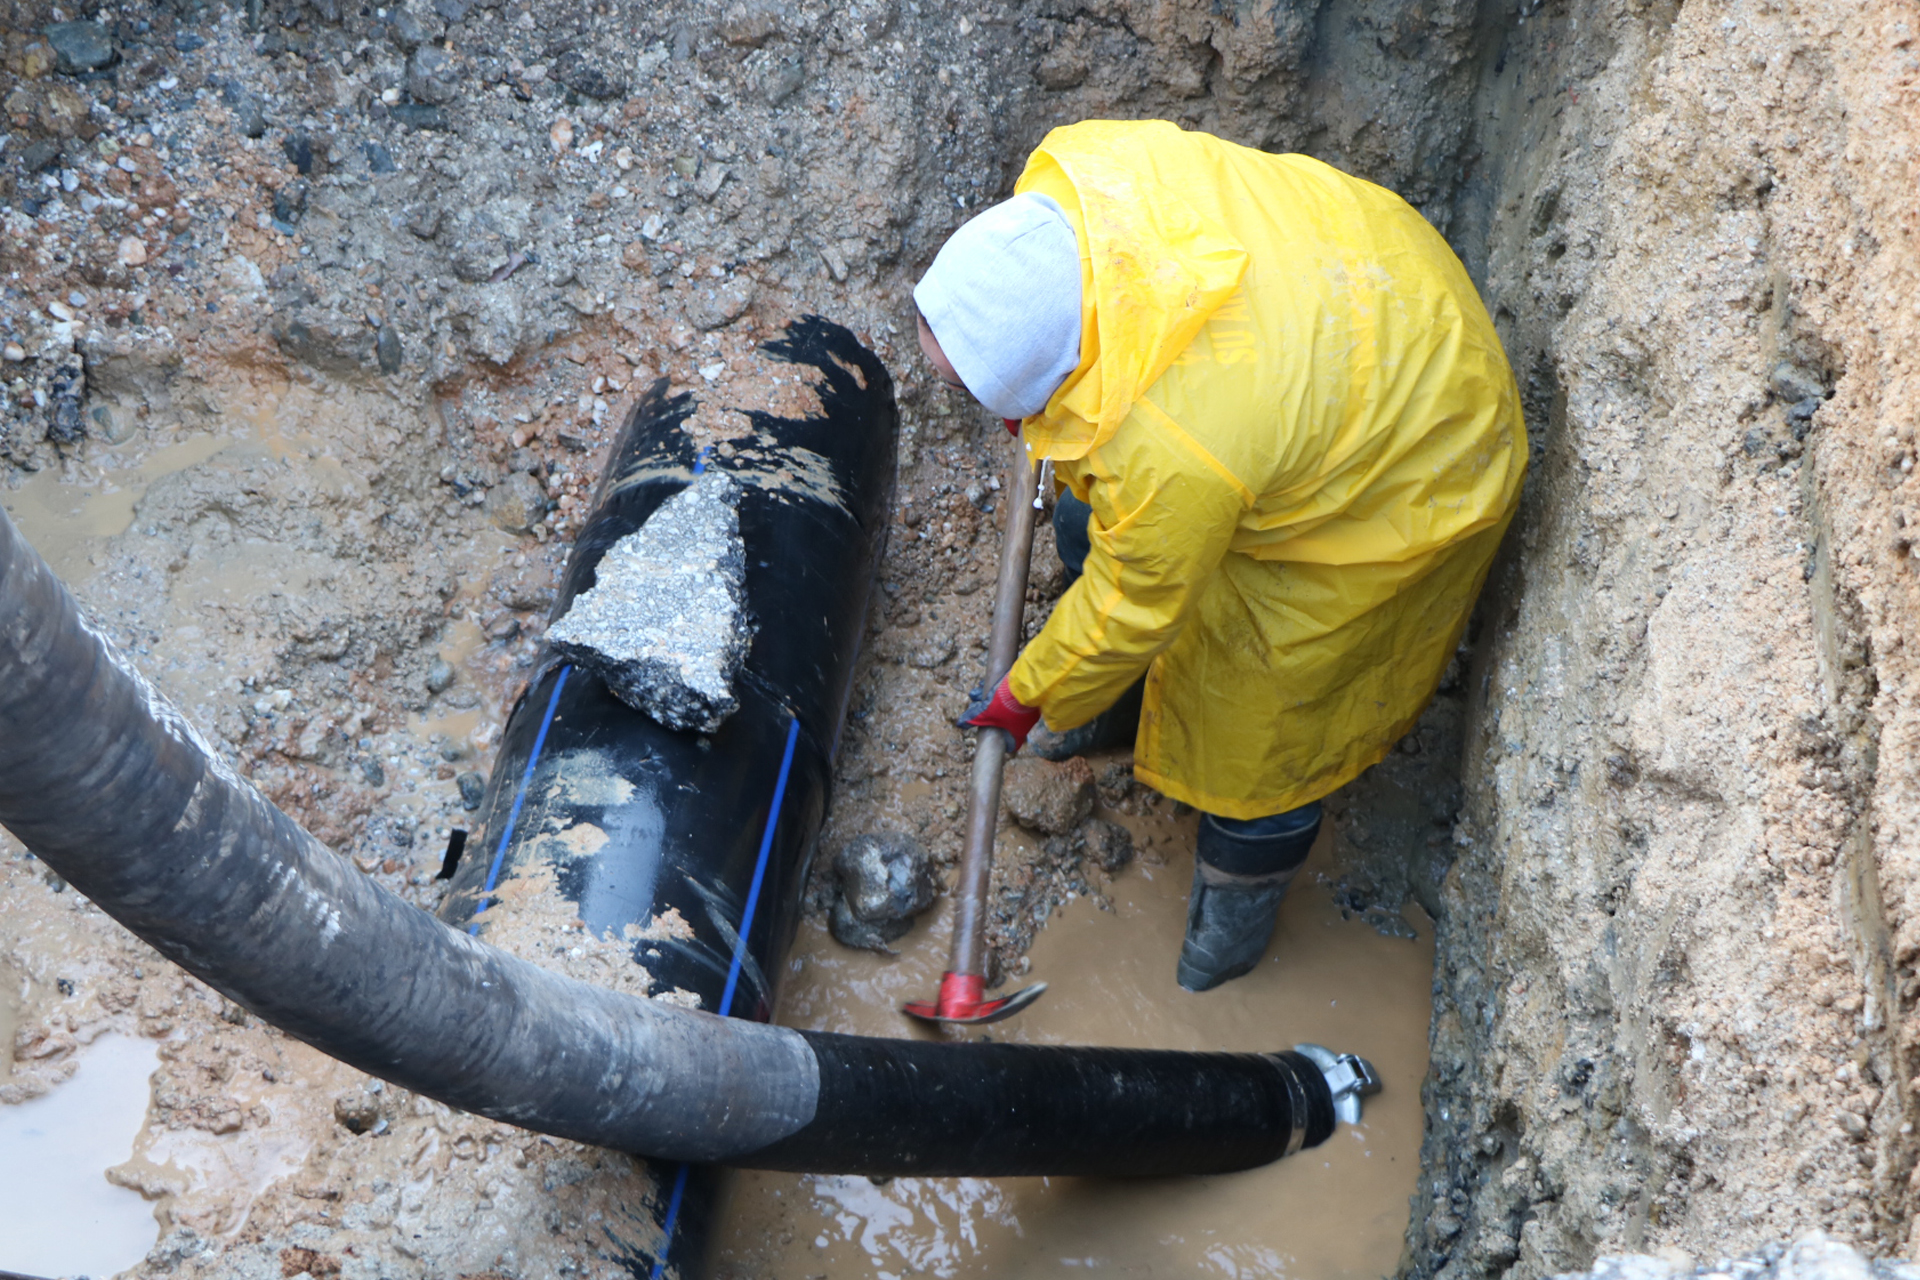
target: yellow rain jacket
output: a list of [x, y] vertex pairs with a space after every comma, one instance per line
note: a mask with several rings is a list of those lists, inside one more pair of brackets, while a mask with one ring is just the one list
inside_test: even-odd
[[1515, 387], [1497, 335], [1463, 268], [1439, 235], [1398, 196], [1304, 156], [1265, 154], [1163, 122], [1088, 122], [1052, 131], [1030, 159], [1016, 189], [1051, 195], [1073, 222], [1083, 257], [1083, 359], [1045, 408], [1021, 427], [1028, 446], [1093, 512], [1086, 569], [1009, 672], [1012, 692], [1059, 730], [1086, 723], [1147, 672], [1135, 775], [1162, 792], [1218, 816], [1250, 818], [1295, 808], [1331, 792], [1380, 759], [1415, 721], [1444, 671], [1519, 495], [1528, 450]]

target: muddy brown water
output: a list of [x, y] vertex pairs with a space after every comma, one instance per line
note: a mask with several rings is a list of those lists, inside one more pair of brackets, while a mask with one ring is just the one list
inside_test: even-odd
[[75, 1073], [64, 1085], [40, 1097], [0, 1109], [0, 1261], [0, 1266], [35, 1275], [107, 1275], [134, 1266], [151, 1248], [159, 1231], [150, 1206], [138, 1194], [108, 1182], [104, 1170], [127, 1159], [142, 1131], [157, 1054], [150, 1041], [107, 1034], [77, 1056]]
[[[879, 1185], [863, 1177], [746, 1173], [736, 1181], [716, 1274], [729, 1280], [1074, 1275], [1089, 1271], [1140, 1277], [1375, 1277], [1393, 1272], [1400, 1260], [1422, 1129], [1419, 1089], [1426, 1067], [1433, 949], [1430, 923], [1417, 915], [1418, 941], [1384, 937], [1359, 921], [1344, 920], [1322, 881], [1331, 841], [1324, 835], [1283, 910], [1275, 942], [1255, 973], [1203, 995], [1185, 992], [1173, 981], [1191, 870], [1192, 817], [1181, 823], [1137, 818], [1128, 824], [1157, 842], [1106, 888], [1111, 910], [1082, 895], [1057, 912], [1036, 939], [1022, 983], [1045, 980], [1050, 990], [1025, 1013], [983, 1031], [1010, 1042], [1218, 1050], [1274, 1050], [1307, 1040], [1370, 1057], [1386, 1083], [1358, 1127], [1341, 1127], [1326, 1144], [1258, 1170], [1235, 1175], [1163, 1180], [901, 1178]], [[923, 920], [893, 959], [840, 947], [818, 924], [804, 925], [790, 960], [778, 1020], [808, 1029], [883, 1036], [913, 1035], [898, 1007], [935, 991], [946, 958], [947, 912]]]

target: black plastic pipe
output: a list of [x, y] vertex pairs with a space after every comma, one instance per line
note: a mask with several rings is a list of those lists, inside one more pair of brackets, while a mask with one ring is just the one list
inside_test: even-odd
[[[1221, 1172], [1250, 1167], [1327, 1138], [1333, 1127], [1332, 1094], [1320, 1069], [1298, 1054], [1205, 1054], [880, 1040], [799, 1032], [616, 993], [537, 968], [407, 905], [315, 841], [229, 769], [187, 723], [81, 616], [71, 596], [0, 513], [0, 822], [80, 892], [186, 970], [281, 1029], [354, 1066], [458, 1108], [517, 1125], [660, 1159], [818, 1172], [1153, 1175]], [[775, 829], [782, 868], [762, 867], [771, 906], [746, 947], [764, 972], [785, 941], [796, 887], [825, 802], [826, 766], [858, 634], [860, 589], [761, 617], [761, 640], [784, 628], [802, 639], [826, 624], [835, 646], [753, 654], [744, 684], [818, 761], [788, 770], [796, 795]], [[893, 405], [885, 370], [842, 329], [811, 320], [790, 333], [784, 356], [816, 367], [827, 380], [825, 419], [756, 419], [765, 446], [791, 448], [802, 430], [834, 459], [854, 445], [854, 463], [834, 470], [862, 538], [826, 546], [869, 574], [892, 470]], [[737, 827], [761, 834], [771, 798], [748, 803], [746, 783], [709, 829], [674, 828], [673, 867], [698, 867], [704, 842], [730, 867], [709, 924], [718, 935], [740, 893]], [[521, 706], [502, 753], [517, 751], [527, 712], [564, 672], [551, 669]], [[765, 781], [768, 735], [752, 730], [744, 697], [739, 733], [751, 735], [749, 772]], [[694, 982], [711, 983], [718, 946], [675, 959]], [[764, 1017], [771, 994], [758, 986], [740, 1011]], [[721, 759], [728, 726], [691, 751]], [[634, 884], [620, 895], [628, 911], [653, 904]], [[754, 543], [749, 558], [790, 549]], [[603, 506], [618, 499], [618, 478], [603, 491]], [[679, 796], [686, 780], [660, 775]]]

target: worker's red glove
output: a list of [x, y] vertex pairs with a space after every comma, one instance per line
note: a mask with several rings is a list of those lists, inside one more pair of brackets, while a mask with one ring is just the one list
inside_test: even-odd
[[1018, 437], [1023, 420], [1012, 418], [1004, 418], [1003, 423], [1010, 436]]
[[1040, 710], [1023, 704], [1011, 693], [1007, 679], [1003, 679], [989, 698], [969, 706], [960, 723], [977, 728], [997, 728], [1007, 733], [1012, 741], [1012, 751], [1017, 752], [1042, 716]]

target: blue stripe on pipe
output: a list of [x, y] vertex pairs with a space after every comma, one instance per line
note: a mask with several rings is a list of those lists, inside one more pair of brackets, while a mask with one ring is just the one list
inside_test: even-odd
[[650, 1280], [660, 1280], [668, 1261], [675, 1227], [691, 1166], [681, 1163], [677, 1168], [665, 1224], [665, 1238], [660, 1256], [650, 1274]]
[[783, 755], [769, 812], [739, 930], [729, 971], [718, 1012], [722, 1016], [729, 1016], [743, 964], [748, 935], [752, 925], [763, 883], [795, 753], [799, 724], [796, 715], [790, 722]]
[[[481, 898], [473, 913], [477, 917], [488, 908], [487, 896], [495, 888], [504, 860], [505, 853], [522, 810], [528, 789], [557, 709], [557, 705], [571, 670], [570, 665], [561, 667], [509, 815], [486, 879]], [[481, 924], [477, 919], [469, 928], [469, 936], [477, 936]]]
[[[796, 749], [799, 723], [796, 715], [790, 723], [768, 817], [736, 940], [730, 968], [718, 1010], [719, 1016], [729, 1016], [743, 965], [748, 936], [755, 916]], [[677, 1168], [664, 1226], [665, 1239], [659, 1257], [651, 1271], [650, 1280], [660, 1280], [667, 1264], [690, 1167], [682, 1162]]]

